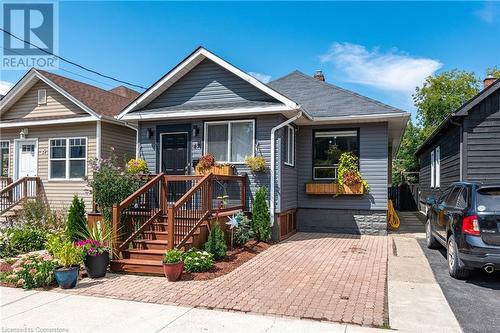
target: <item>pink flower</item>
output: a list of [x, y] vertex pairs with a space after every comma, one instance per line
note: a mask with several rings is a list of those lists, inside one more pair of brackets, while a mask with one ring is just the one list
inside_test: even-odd
[[23, 269], [22, 267], [15, 267], [13, 270], [13, 272], [18, 273], [24, 270]]
[[33, 269], [30, 269], [29, 273], [33, 275], [37, 273], [37, 270], [35, 268], [31, 268]]
[[25, 283], [25, 280], [21, 278], [21, 280], [20, 278], [17, 282], [17, 285], [21, 286], [22, 285]]

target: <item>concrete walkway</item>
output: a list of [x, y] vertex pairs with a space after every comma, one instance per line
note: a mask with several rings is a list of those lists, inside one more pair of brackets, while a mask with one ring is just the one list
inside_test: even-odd
[[382, 333], [386, 330], [308, 320], [293, 319], [260, 315], [199, 309], [185, 307], [137, 302], [67, 294], [55, 292], [35, 291], [24, 291], [19, 289], [0, 287], [1, 303], [0, 313], [2, 332], [135, 332], [250, 332], [254, 333], [265, 332], [319, 332], [342, 333]]
[[[425, 237], [423, 224], [421, 224], [421, 233], [404, 232], [400, 235], [391, 234], [392, 248], [388, 261], [388, 287], [389, 321], [391, 328], [412, 332], [462, 332], [460, 327], [440, 287], [435, 278], [428, 262], [416, 239]], [[415, 215], [421, 213], [405, 213], [414, 221], [418, 221], [422, 217]], [[405, 222], [404, 217], [400, 215], [402, 226]]]

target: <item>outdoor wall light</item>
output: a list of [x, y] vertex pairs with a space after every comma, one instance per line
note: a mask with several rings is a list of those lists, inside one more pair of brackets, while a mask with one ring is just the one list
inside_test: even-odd
[[200, 127], [199, 129], [198, 125], [194, 125], [192, 129], [192, 135], [193, 137], [197, 137], [198, 136], [200, 132]]
[[152, 139], [154, 136], [154, 132], [152, 128], [148, 128], [147, 131], [147, 133], [148, 139]]
[[20, 139], [25, 139], [28, 134], [29, 130], [28, 132], [28, 128], [23, 128], [19, 134], [20, 134]]

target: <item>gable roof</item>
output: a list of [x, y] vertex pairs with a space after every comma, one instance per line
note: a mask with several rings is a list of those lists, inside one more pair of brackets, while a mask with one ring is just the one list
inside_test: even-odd
[[446, 128], [455, 120], [461, 119], [469, 114], [469, 111], [493, 93], [498, 90], [500, 90], [500, 79], [497, 80], [479, 92], [473, 97], [457, 109], [448, 115], [436, 128], [431, 134], [416, 150], [416, 154], [420, 154], [423, 149], [438, 136], [440, 132]]
[[268, 86], [226, 61], [200, 46], [188, 56], [149, 88], [141, 95], [131, 103], [118, 115], [118, 119], [122, 118], [128, 113], [132, 111], [138, 110], [145, 106], [165, 91], [181, 78], [204, 60], [208, 59], [249, 83], [258, 89], [284, 104], [284, 108], [291, 110], [297, 110], [301, 108], [297, 103]]
[[268, 83], [269, 86], [299, 103], [306, 112], [314, 118], [359, 116], [370, 115], [375, 115], [400, 114], [405, 112], [372, 99], [323, 81], [318, 80], [299, 71], [295, 70], [290, 74]]
[[[60, 93], [66, 97], [92, 116], [99, 118], [104, 116], [111, 118], [117, 115], [134, 97], [123, 97], [116, 93], [109, 91], [78, 81], [62, 76], [42, 70], [32, 68], [7, 94], [0, 102], [0, 113], [5, 110], [23, 96], [25, 92], [29, 89], [39, 80], [43, 81]], [[136, 95], [140, 94], [136, 92]]]

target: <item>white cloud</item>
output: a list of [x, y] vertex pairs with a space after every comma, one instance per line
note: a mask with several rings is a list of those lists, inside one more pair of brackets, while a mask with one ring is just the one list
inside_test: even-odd
[[255, 72], [249, 72], [249, 74], [260, 81], [264, 83], [268, 83], [271, 79], [271, 76], [269, 75], [264, 74]]
[[437, 60], [426, 58], [418, 58], [392, 50], [386, 52], [382, 52], [377, 48], [370, 50], [361, 45], [346, 43], [334, 43], [328, 52], [320, 57], [321, 61], [325, 63], [330, 63], [335, 66], [337, 75], [341, 75], [340, 79], [349, 82], [357, 83], [374, 87], [381, 90], [404, 93], [410, 95], [415, 91], [415, 87], [421, 85], [427, 76], [431, 75], [437, 70], [442, 67], [443, 64]]
[[13, 84], [7, 81], [0, 81], [0, 95], [6, 95], [8, 91], [12, 88]]
[[480, 18], [480, 19], [486, 23], [491, 24], [496, 20], [496, 18], [500, 12], [500, 8], [495, 4], [491, 2], [486, 2], [483, 7], [476, 11], [475, 10], [475, 15]]

